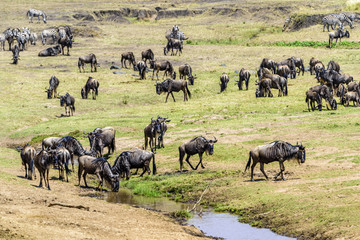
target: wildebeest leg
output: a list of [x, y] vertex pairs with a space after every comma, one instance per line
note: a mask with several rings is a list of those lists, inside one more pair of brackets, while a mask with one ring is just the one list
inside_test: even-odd
[[252, 163], [251, 170], [251, 181], [254, 181], [253, 177], [254, 167], [256, 166], [257, 162], [254, 161], [254, 158], [253, 160], [253, 165]]
[[39, 187], [42, 187], [42, 183], [44, 174], [42, 170], [39, 170], [40, 176], [40, 182]]
[[27, 180], [28, 176], [28, 172], [27, 165], [28, 164], [24, 163], [25, 169], [25, 177]]
[[172, 92], [170, 92], [172, 97], [174, 101], [175, 102], [176, 102], [174, 96]]
[[283, 175], [283, 171], [285, 170], [285, 168], [282, 160], [279, 160], [280, 170], [280, 172], [276, 174], [275, 178], [276, 180], [278, 176], [281, 175], [282, 180], [286, 181], [284, 180], [286, 180]]
[[78, 186], [80, 186], [81, 176], [83, 170], [80, 163], [79, 162], [78, 173]]
[[[47, 182], [48, 190], [52, 190], [50, 189], [49, 180], [49, 168], [47, 168], [46, 173], [46, 178]], [[45, 182], [45, 177], [44, 180]], [[46, 182], [45, 185], [46, 187]]]
[[190, 156], [191, 155], [187, 154], [186, 161], [194, 171], [195, 169], [191, 164], [189, 161]]
[[130, 167], [127, 167], [126, 170], [126, 180], [129, 180], [130, 176]]
[[260, 169], [261, 171], [264, 175], [267, 180], [268, 180], [268, 176], [266, 174], [264, 170], [264, 163], [262, 162], [260, 162]]
[[169, 91], [166, 97], [165, 104], [167, 101], [168, 97], [170, 93]]
[[185, 89], [183, 89], [184, 97], [184, 101], [189, 100], [187, 98], [187, 94]]
[[[99, 181], [99, 183], [96, 189], [99, 189], [102, 193], [103, 181], [101, 175], [98, 173], [96, 173], [96, 175]], [[98, 187], [102, 186], [101, 187], [101, 188]]]
[[[85, 183], [85, 187], [88, 187], [86, 180], [86, 176], [87, 174], [86, 169], [83, 175], [84, 183]], [[80, 181], [78, 182], [80, 183]], [[80, 186], [80, 184], [78, 185]]]

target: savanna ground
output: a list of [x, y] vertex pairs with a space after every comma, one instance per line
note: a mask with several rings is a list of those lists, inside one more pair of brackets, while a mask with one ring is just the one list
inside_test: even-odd
[[[112, 163], [119, 152], [143, 145], [143, 130], [153, 116], [168, 116], [171, 120], [165, 138], [165, 148], [157, 151], [156, 160], [159, 174], [141, 178], [134, 176], [128, 181], [122, 181], [121, 186], [130, 188], [137, 194], [152, 196], [166, 196], [177, 201], [195, 202], [205, 189], [210, 188], [201, 201], [203, 205], [238, 214], [240, 220], [261, 227], [267, 227], [279, 233], [306, 239], [356, 239], [360, 233], [359, 221], [360, 191], [359, 108], [339, 106], [337, 111], [308, 112], [304, 95], [308, 88], [317, 84], [315, 78], [307, 73], [289, 81], [289, 97], [278, 97], [275, 89], [273, 98], [255, 98], [255, 75], [251, 77], [249, 91], [239, 91], [234, 81], [237, 77], [235, 71], [243, 67], [255, 71], [264, 56], [278, 61], [293, 56], [303, 57], [306, 66], [311, 57], [316, 57], [326, 63], [332, 59], [340, 63], [342, 71], [351, 74], [357, 82], [359, 78], [360, 49], [356, 46], [360, 39], [358, 22], [350, 33], [353, 46], [338, 46], [333, 49], [323, 47], [275, 47], [274, 42], [327, 41], [327, 32], [323, 33], [321, 24], [293, 32], [281, 32], [283, 21], [293, 13], [325, 13], [358, 9], [345, 1], [244, 1], [240, 2], [184, 1], [163, 2], [129, 1], [125, 3], [76, 1], [58, 1], [46, 2], [35, 0], [25, 2], [6, 0], [2, 6], [0, 28], [28, 26], [39, 35], [44, 27], [68, 25], [74, 28], [75, 40], [70, 56], [40, 58], [36, 55], [43, 47], [40, 42], [20, 54], [21, 59], [18, 65], [12, 65], [10, 51], [0, 51], [0, 124], [0, 184], [1, 205], [0, 238], [58, 239], [63, 238], [175, 238], [180, 239], [193, 238], [200, 233], [194, 229], [180, 226], [161, 214], [84, 197], [96, 190], [77, 187], [77, 174], [73, 174], [69, 184], [57, 180], [57, 171], [51, 170], [51, 191], [37, 188], [39, 179], [31, 181], [23, 179], [24, 169], [15, 147], [29, 142], [39, 148], [43, 137], [72, 134], [88, 149], [88, 141], [82, 138], [82, 132], [92, 130], [97, 127], [112, 126], [117, 130], [117, 150], [108, 161]], [[194, 86], [189, 86], [193, 98], [183, 103], [181, 94], [175, 94], [176, 102], [164, 103], [165, 96], [156, 94], [150, 72], [145, 80], [139, 80], [134, 71], [121, 69], [122, 75], [113, 74], [109, 68], [112, 62], [120, 66], [121, 52], [133, 51], [138, 61], [141, 51], [152, 48], [157, 59], [169, 59], [177, 69], [182, 63], [189, 63], [197, 77]], [[287, 181], [265, 181], [257, 166], [255, 176], [256, 182], [249, 182], [249, 173], [243, 174], [250, 148], [279, 139], [293, 143], [302, 142], [307, 151], [306, 162], [301, 166], [292, 161], [285, 163]], [[218, 138], [213, 156], [204, 156], [205, 169], [179, 174], [178, 146], [198, 135]], [[198, 15], [155, 20], [155, 16], [142, 20], [126, 16], [126, 23], [101, 19], [93, 15], [93, 11], [118, 9], [122, 8], [154, 10], [158, 6], [169, 10], [227, 8], [216, 13], [207, 10]], [[68, 92], [76, 97], [76, 114], [71, 117], [61, 117], [64, 112], [57, 99], [48, 100], [44, 91], [52, 74], [61, 79], [58, 91], [62, 94]], [[166, 42], [163, 33], [177, 23], [190, 39], [185, 45], [182, 56], [163, 56], [162, 49]], [[80, 91], [89, 75], [100, 81], [100, 92], [96, 101], [81, 99]], [[95, 53], [101, 66], [96, 73], [90, 73], [88, 65], [85, 73], [79, 73], [77, 66], [78, 56]], [[29, 23], [24, 14], [30, 8], [44, 9], [49, 15], [48, 25]], [[219, 77], [223, 72], [230, 73], [231, 80], [226, 91], [219, 95]], [[56, 206], [48, 207], [51, 202], [89, 207], [89, 211]], [[71, 17], [78, 13], [92, 15], [96, 21], [81, 21]], [[265, 166], [265, 171], [272, 177], [279, 169], [277, 162]], [[190, 159], [194, 164], [199, 158], [195, 156]], [[94, 187], [96, 179], [90, 177]]]

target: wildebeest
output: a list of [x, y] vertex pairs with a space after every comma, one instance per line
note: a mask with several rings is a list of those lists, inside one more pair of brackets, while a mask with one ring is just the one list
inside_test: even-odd
[[277, 68], [277, 74], [287, 79], [291, 72], [290, 68], [286, 65], [279, 65]]
[[[171, 56], [176, 55], [179, 51], [179, 56], [181, 55], [182, 51], [183, 48], [182, 43], [180, 40], [172, 38], [171, 37], [168, 41], [167, 45], [164, 48], [164, 55], [168, 55], [167, 54], [170, 50], [171, 48]], [[176, 53], [174, 53], [174, 49], [176, 49]]]
[[220, 81], [219, 86], [220, 84], [220, 93], [224, 91], [225, 90], [226, 90], [228, 82], [229, 82], [229, 76], [225, 73], [223, 73], [220, 77]]
[[257, 84], [259, 85], [257, 89], [256, 90], [256, 97], [273, 97], [273, 95], [271, 91], [271, 87], [272, 81], [270, 78], [262, 78]]
[[318, 85], [310, 88], [308, 89], [319, 94], [322, 99], [325, 99], [326, 103], [327, 110], [328, 109], [329, 109], [328, 105], [330, 105], [331, 109], [336, 110], [337, 108], [337, 103], [330, 91], [330, 89], [328, 86], [324, 85]]
[[42, 17], [44, 23], [47, 23], [46, 15], [45, 12], [44, 12], [40, 10], [33, 9], [29, 9], [27, 12], [26, 16], [29, 17], [29, 22], [31, 22], [32, 24], [33, 20], [32, 22], [33, 17], [38, 17], [38, 24], [40, 21], [40, 17]]
[[52, 149], [56, 149], [57, 145], [57, 142], [62, 138], [60, 137], [48, 137], [42, 140], [42, 150]]
[[355, 85], [354, 89], [351, 90], [353, 91], [349, 91], [345, 93], [345, 89], [342, 90], [341, 99], [341, 100], [345, 107], [349, 106], [349, 102], [352, 101], [353, 101], [353, 106], [355, 106], [355, 103], [357, 107], [359, 107], [360, 101], [360, 91], [358, 83], [357, 85]]
[[35, 155], [34, 163], [39, 172], [40, 176], [40, 182], [39, 187], [42, 187], [42, 182], [44, 178], [45, 187], [47, 186], [48, 189], [51, 190], [50, 188], [49, 181], [49, 170], [52, 163], [53, 163], [51, 154], [49, 153], [45, 150], [41, 150], [40, 152]]
[[193, 76], [192, 73], [192, 69], [190, 65], [186, 63], [186, 64], [179, 66], [179, 78], [182, 79], [186, 80], [186, 77], [187, 75], [190, 85], [193, 85], [194, 83], [194, 79], [196, 79], [196, 76]]
[[319, 81], [320, 76], [321, 72], [325, 71], [325, 67], [322, 62], [319, 62], [315, 64], [314, 69], [316, 76], [315, 78]]
[[144, 136], [145, 140], [144, 145], [144, 149], [146, 150], [149, 143], [149, 145], [151, 150], [155, 149], [156, 152], [157, 143], [157, 140], [161, 133], [161, 124], [159, 120], [151, 118], [151, 122], [144, 128]]
[[67, 47], [67, 55], [70, 56], [69, 52], [69, 48], [72, 48], [72, 39], [68, 36], [66, 35], [65, 37], [61, 38], [58, 40], [58, 44], [60, 44], [62, 49], [62, 53], [64, 56], [64, 47]]
[[164, 148], [164, 143], [163, 143], [165, 132], [166, 134], [167, 128], [167, 124], [165, 124], [169, 122], [172, 121], [167, 118], [165, 118], [158, 116], [158, 118], [157, 118], [160, 122], [160, 128], [161, 132], [159, 136], [158, 137], [158, 148]]
[[[269, 69], [265, 68], [260, 68], [258, 71], [258, 73], [259, 79], [266, 78], [271, 80], [270, 84], [270, 88], [278, 89], [279, 91], [278, 95], [279, 97], [283, 95], [286, 96], [287, 94], [287, 82], [286, 78], [283, 78], [277, 74], [272, 74]], [[260, 82], [262, 87], [259, 88], [262, 89], [268, 90], [266, 86], [268, 85], [268, 81], [264, 81]], [[271, 98], [272, 96], [271, 92], [270, 90], [269, 97], [271, 94]]]
[[299, 76], [301, 71], [303, 76], [304, 75], [305, 67], [304, 69], [303, 59], [298, 57], [293, 57], [295, 56], [291, 57], [293, 60], [296, 68], [297, 66], [298, 70], [298, 74]]
[[315, 66], [317, 63], [321, 63], [321, 64], [323, 63], [319, 60], [313, 57], [312, 57], [309, 62], [310, 70], [310, 75], [312, 75], [315, 70]]
[[327, 70], [333, 70], [339, 73], [340, 73], [340, 65], [336, 62], [332, 60], [330, 61], [329, 61], [328, 65]]
[[146, 49], [148, 50], [142, 51], [141, 56], [142, 54], [141, 60], [142, 58], [142, 62], [143, 60], [146, 66], [147, 59], [148, 60], [154, 60], [154, 54], [152, 50], [150, 49]]
[[135, 58], [133, 52], [126, 52], [121, 54], [121, 65], [122, 69], [125, 65], [125, 68], [127, 68], [126, 63], [126, 61], [129, 61], [131, 66], [132, 65], [135, 66]]
[[70, 172], [68, 165], [71, 159], [71, 155], [69, 151], [64, 147], [59, 147], [55, 149], [57, 150], [49, 150], [54, 152], [53, 155], [55, 163], [57, 163], [57, 165], [59, 169], [59, 179], [61, 179], [65, 180], [64, 173], [65, 171], [66, 175], [66, 180], [68, 183], [68, 175]]
[[334, 31], [329, 33], [329, 47], [331, 48], [333, 40], [336, 39], [336, 44], [339, 38], [341, 43], [341, 38], [345, 37], [349, 38], [350, 36], [350, 34], [348, 30], [339, 28], [340, 29], [338, 29]]
[[22, 160], [22, 164], [25, 168], [25, 178], [32, 180], [32, 179], [33, 174], [36, 180], [36, 176], [34, 166], [34, 160], [36, 153], [36, 149], [28, 144], [26, 144], [23, 148], [19, 147], [15, 148], [20, 152], [20, 155]]
[[277, 63], [277, 67], [279, 67], [281, 65], [287, 65], [289, 68], [291, 72], [290, 76], [292, 77], [290, 78], [296, 78], [296, 68], [295, 63], [293, 58], [290, 58], [286, 59]]
[[331, 89], [331, 91], [335, 91], [338, 87], [340, 83], [347, 84], [352, 81], [353, 81], [353, 77], [348, 74], [340, 74], [337, 72], [333, 70], [323, 70], [319, 75], [319, 81], [323, 84], [324, 84], [328, 85]]
[[[182, 173], [183, 165], [183, 159], [186, 153], [187, 155], [185, 161], [188, 163], [193, 170], [197, 170], [197, 169], [200, 164], [203, 169], [204, 167], [202, 163], [202, 156], [204, 152], [206, 152], [210, 155], [213, 155], [214, 145], [217, 141], [217, 140], [214, 136], [214, 140], [209, 140], [202, 136], [200, 136], [194, 138], [188, 142], [183, 144], [179, 147], [179, 154], [180, 170]], [[200, 159], [198, 164], [197, 164], [195, 168], [193, 167], [189, 161], [190, 156], [197, 154], [198, 154]]]
[[99, 83], [98, 80], [95, 79], [90, 76], [87, 81], [85, 85], [81, 90], [81, 93], [82, 99], [87, 99], [89, 93], [91, 89], [92, 92], [92, 99], [96, 100], [96, 97], [98, 94]]
[[83, 72], [85, 72], [84, 67], [85, 63], [90, 63], [91, 67], [91, 72], [93, 72], [93, 68], [95, 73], [97, 70], [97, 65], [98, 67], [97, 60], [95, 54], [92, 53], [81, 57], [79, 57], [78, 64], [79, 71], [81, 72], [81, 66], [83, 70]]
[[86, 180], [86, 175], [89, 174], [95, 174], [99, 181], [99, 183], [97, 187], [98, 190], [101, 185], [100, 191], [102, 191], [103, 183], [104, 178], [112, 187], [112, 192], [117, 192], [119, 188], [119, 175], [117, 174], [113, 174], [111, 167], [108, 161], [104, 158], [103, 157], [97, 158], [85, 155], [80, 157], [79, 160], [78, 178], [79, 184], [78, 184], [80, 187], [81, 177], [82, 172], [84, 181], [86, 187], [88, 187]]
[[59, 84], [59, 81], [57, 77], [53, 76], [52, 76], [49, 81], [49, 88], [44, 92], [47, 92], [47, 97], [48, 99], [55, 98], [57, 94], [57, 91], [56, 91]]
[[152, 81], [154, 78], [154, 74], [156, 70], [157, 81], [158, 79], [158, 75], [159, 71], [164, 71], [163, 80], [166, 74], [167, 77], [168, 72], [171, 77], [176, 78], [174, 77], [174, 73], [175, 73], [172, 65], [169, 61], [165, 60], [161, 61], [154, 60], [150, 60], [150, 66], [153, 70]]
[[61, 54], [61, 49], [60, 45], [56, 45], [56, 46], [45, 49], [39, 52], [38, 55], [40, 57], [53, 56], [57, 56], [60, 52]]
[[179, 80], [167, 79], [160, 83], [158, 81], [155, 86], [156, 86], [156, 91], [159, 95], [163, 92], [167, 93], [166, 100], [165, 98], [165, 102], [166, 104], [168, 97], [170, 93], [175, 103], [175, 99], [174, 96], [172, 92], [176, 92], [183, 91], [184, 95], [184, 101], [188, 101], [188, 95], [190, 99], [191, 98], [191, 94], [189, 90], [187, 85], [187, 81], [183, 80]]
[[75, 138], [70, 136], [64, 136], [66, 137], [62, 137], [59, 141], [55, 142], [57, 143], [57, 147], [61, 147], [61, 146], [65, 147], [70, 153], [71, 155], [72, 167], [73, 172], [74, 170], [74, 155], [79, 156], [88, 155], [95, 156], [95, 153], [90, 151], [86, 151], [82, 146], [80, 142]]
[[322, 109], [322, 103], [320, 95], [316, 92], [309, 90], [306, 93], [306, 97], [305, 102], [306, 102], [308, 106], [308, 110], [310, 113], [310, 106], [313, 112], [316, 108], [315, 103], [317, 103], [317, 107], [319, 110], [320, 112]]
[[237, 81], [238, 86], [239, 90], [242, 90], [242, 84], [244, 80], [245, 82], [246, 90], [248, 90], [248, 86], [250, 77], [251, 75], [250, 71], [246, 70], [243, 68], [242, 68], [239, 73], [239, 81]]
[[115, 140], [116, 130], [112, 127], [105, 127], [103, 128], [97, 128], [95, 129], [91, 132], [87, 133], [88, 138], [90, 143], [91, 151], [94, 152], [98, 152], [102, 157], [103, 151], [103, 150], [106, 146], [108, 149], [108, 155], [116, 150], [116, 145]]
[[[268, 178], [264, 170], [264, 164], [267, 164], [271, 162], [278, 161], [280, 166], [280, 172], [275, 175], [275, 180], [280, 174], [282, 179], [282, 180], [286, 180], [283, 175], [283, 173], [285, 170], [284, 161], [296, 158], [299, 163], [305, 163], [305, 154], [306, 156], [305, 148], [302, 144], [298, 145], [293, 145], [287, 142], [281, 141], [275, 141], [268, 144], [259, 146], [256, 147], [249, 152], [249, 159], [244, 172], [248, 169], [251, 164], [251, 181], [254, 181], [253, 174], [254, 168], [259, 161], [260, 165], [260, 170], [264, 175], [267, 180]], [[251, 163], [251, 158], [253, 161], [252, 166]]]
[[276, 72], [276, 62], [273, 60], [267, 58], [263, 58], [263, 59], [260, 65], [260, 68], [266, 68], [271, 70], [273, 74], [274, 73]]
[[146, 63], [143, 61], [138, 61], [136, 65], [137, 69], [138, 69], [140, 78], [141, 80], [146, 79]]
[[13, 63], [11, 64], [17, 64], [19, 59], [20, 59], [19, 57], [19, 53], [20, 51], [18, 46], [16, 44], [12, 50], [13, 56]]
[[60, 95], [58, 98], [60, 98], [60, 105], [62, 108], [65, 104], [65, 115], [70, 116], [70, 113], [72, 116], [75, 111], [75, 98], [68, 93], [67, 93], [63, 96]]
[[153, 161], [153, 175], [157, 174], [156, 173], [155, 154], [152, 152], [144, 150], [138, 149], [137, 149], [133, 151], [125, 151], [120, 154], [116, 159], [114, 164], [112, 168], [112, 171], [118, 174], [119, 174], [122, 178], [125, 173], [127, 181], [130, 177], [130, 169], [136, 168], [136, 169], [140, 168], [144, 169], [140, 176], [141, 177], [147, 170], [149, 175], [150, 173], [150, 164], [151, 158]]

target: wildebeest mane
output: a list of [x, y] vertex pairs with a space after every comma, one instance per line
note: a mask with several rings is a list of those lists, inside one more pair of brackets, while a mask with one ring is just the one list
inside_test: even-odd
[[77, 155], [84, 155], [86, 152], [78, 140], [71, 136], [66, 136], [59, 140], [58, 145], [63, 146], [69, 150], [69, 149], [74, 153]]
[[287, 160], [295, 157], [298, 151], [297, 146], [294, 146], [289, 143], [281, 141], [275, 141], [271, 143], [268, 145], [272, 145], [267, 149], [269, 150], [265, 152], [266, 158], [271, 159], [275, 159], [280, 157], [284, 160]]

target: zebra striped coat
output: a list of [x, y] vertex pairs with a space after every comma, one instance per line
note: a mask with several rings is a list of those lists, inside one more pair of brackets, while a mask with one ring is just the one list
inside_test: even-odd
[[343, 25], [341, 21], [336, 17], [331, 15], [329, 15], [325, 16], [322, 20], [323, 28], [323, 33], [325, 29], [325, 25], [326, 26], [328, 31], [329, 31], [329, 25], [334, 31], [334, 27], [335, 29], [337, 25], [341, 28], [343, 28]]
[[54, 41], [52, 42], [55, 43], [58, 37], [57, 32], [58, 34], [58, 30], [54, 28], [50, 29], [46, 29], [42, 31], [41, 36], [42, 44], [45, 45], [48, 38], [50, 38]]

